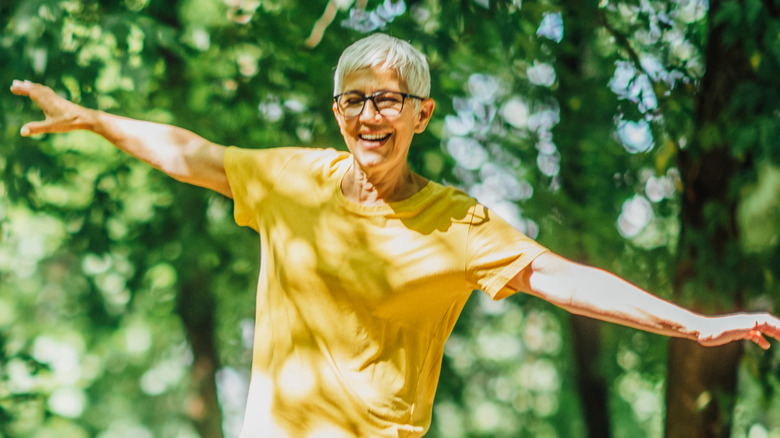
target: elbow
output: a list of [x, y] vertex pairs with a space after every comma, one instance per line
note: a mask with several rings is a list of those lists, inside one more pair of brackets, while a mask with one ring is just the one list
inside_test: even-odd
[[532, 264], [530, 273], [527, 278], [528, 293], [570, 311], [576, 310], [578, 293], [583, 282], [587, 281], [588, 268], [552, 253], [540, 255]]
[[203, 168], [203, 146], [197, 141], [190, 141], [177, 147], [162, 149], [158, 157], [158, 166], [154, 166], [178, 181], [186, 182], [190, 182], [198, 177], [198, 169]]
[[155, 162], [149, 163], [154, 167], [171, 177], [179, 181], [186, 182], [188, 174], [186, 170], [188, 166], [186, 158], [180, 155], [172, 154], [160, 155]]

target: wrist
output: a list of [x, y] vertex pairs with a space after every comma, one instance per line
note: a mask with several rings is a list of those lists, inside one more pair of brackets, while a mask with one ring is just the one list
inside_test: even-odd
[[696, 314], [692, 314], [688, 321], [685, 337], [689, 339], [700, 343], [707, 340], [708, 338], [712, 336], [712, 325], [713, 323], [712, 318], [704, 315]]
[[77, 122], [80, 128], [94, 132], [102, 135], [107, 131], [106, 126], [106, 115], [103, 111], [86, 108], [83, 108], [83, 110], [79, 115]]

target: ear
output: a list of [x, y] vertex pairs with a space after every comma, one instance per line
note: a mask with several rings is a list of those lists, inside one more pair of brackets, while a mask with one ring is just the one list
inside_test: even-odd
[[420, 104], [420, 108], [415, 122], [414, 131], [418, 134], [424, 132], [432, 116], [433, 112], [435, 108], [435, 101], [430, 98], [425, 98]]
[[344, 134], [343, 119], [341, 116], [336, 102], [334, 102], [332, 106], [333, 113], [342, 134], [343, 136]]

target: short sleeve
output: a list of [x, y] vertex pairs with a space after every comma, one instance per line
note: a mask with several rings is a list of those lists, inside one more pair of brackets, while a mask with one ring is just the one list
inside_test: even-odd
[[229, 147], [224, 155], [224, 166], [234, 201], [234, 217], [237, 224], [243, 226], [248, 226], [258, 231], [257, 218], [264, 200], [273, 187], [287, 163], [293, 155], [293, 148], [248, 149]]
[[466, 258], [466, 270], [468, 279], [494, 299], [501, 299], [516, 292], [505, 285], [537, 257], [548, 250], [510, 225], [494, 212], [480, 204], [475, 204], [467, 239]]

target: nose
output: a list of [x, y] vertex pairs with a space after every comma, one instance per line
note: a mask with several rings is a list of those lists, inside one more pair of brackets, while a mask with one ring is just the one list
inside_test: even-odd
[[367, 98], [364, 102], [363, 107], [359, 115], [359, 119], [372, 119], [370, 118], [376, 119], [381, 117], [381, 116], [375, 102], [372, 98]]

